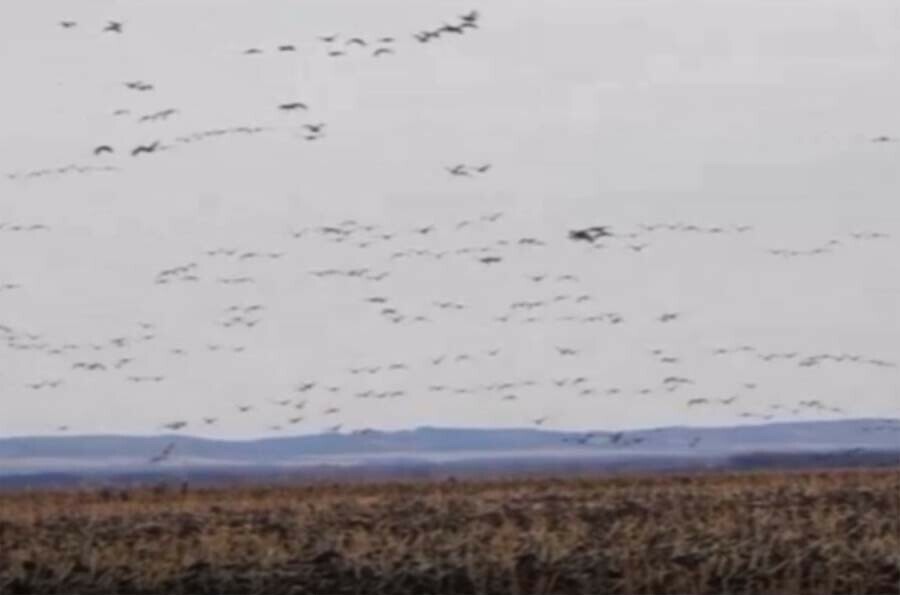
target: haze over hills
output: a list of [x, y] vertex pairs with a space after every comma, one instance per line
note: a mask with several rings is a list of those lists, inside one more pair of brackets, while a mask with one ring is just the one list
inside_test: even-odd
[[[663, 470], [714, 464], [725, 468], [744, 457], [773, 456], [765, 465], [772, 466], [796, 456], [875, 455], [874, 461], [900, 463], [900, 420], [871, 419], [826, 422], [773, 424], [712, 428], [667, 427], [627, 432], [598, 432], [582, 433], [519, 429], [482, 430], [476, 429], [428, 428], [394, 432], [370, 432], [348, 435], [331, 434], [242, 441], [213, 440], [177, 435], [135, 437], [118, 436], [26, 437], [0, 440], [0, 475], [17, 476], [45, 473], [64, 473], [71, 477], [142, 473], [155, 475], [226, 472], [237, 478], [252, 477], [261, 473], [318, 471], [322, 468], [372, 466], [402, 473], [404, 469], [426, 466], [435, 470], [484, 466], [500, 472], [533, 467], [552, 474], [577, 461], [597, 469], [636, 470], [649, 467]], [[866, 464], [867, 459], [861, 456], [856, 464]]]

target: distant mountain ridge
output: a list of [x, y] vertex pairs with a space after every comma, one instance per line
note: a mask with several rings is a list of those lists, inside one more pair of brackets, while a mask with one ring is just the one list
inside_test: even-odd
[[[169, 470], [248, 468], [297, 469], [326, 466], [410, 465], [415, 464], [446, 465], [468, 461], [502, 466], [540, 460], [548, 465], [587, 460], [620, 468], [652, 459], [665, 467], [665, 461], [717, 461], [749, 455], [791, 455], [860, 452], [897, 453], [900, 462], [900, 419], [861, 419], [853, 420], [776, 423], [751, 426], [715, 427], [668, 427], [622, 432], [570, 432], [535, 429], [476, 429], [421, 427], [413, 430], [343, 434], [326, 434], [239, 441], [207, 439], [180, 435], [140, 436], [89, 436], [21, 437], [0, 439], [0, 476], [40, 473], [95, 473], [158, 472]], [[174, 444], [170, 457], [157, 464], [149, 462], [169, 445]]]

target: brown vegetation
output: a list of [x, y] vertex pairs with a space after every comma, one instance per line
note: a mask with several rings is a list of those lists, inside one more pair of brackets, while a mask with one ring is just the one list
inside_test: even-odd
[[0, 593], [430, 593], [900, 593], [900, 471], [721, 475], [550, 481], [460, 482], [194, 490], [152, 490], [19, 493], [0, 495]]

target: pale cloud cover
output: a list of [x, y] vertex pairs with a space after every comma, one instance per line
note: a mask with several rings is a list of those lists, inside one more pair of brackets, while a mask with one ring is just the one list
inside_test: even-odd
[[[900, 185], [900, 7], [894, 2], [627, 1], [443, 2], [389, 1], [19, 1], [0, 4], [0, 69], [4, 74], [0, 151], [0, 435], [82, 432], [155, 433], [169, 421], [187, 420], [187, 433], [230, 437], [319, 432], [328, 427], [523, 426], [545, 416], [548, 428], [572, 429], [900, 415], [900, 210], [896, 199]], [[420, 44], [411, 34], [450, 23], [474, 7], [480, 11], [479, 28]], [[590, 244], [567, 239], [569, 229], [606, 224], [615, 236]], [[28, 172], [71, 165], [118, 169], [28, 177]], [[446, 166], [493, 164], [483, 175], [451, 176]], [[394, 55], [371, 56], [379, 37], [394, 36]], [[156, 141], [169, 150], [131, 158], [132, 148]], [[331, 57], [320, 36], [334, 33], [345, 56]], [[204, 136], [205, 131], [240, 127], [261, 131]], [[101, 32], [109, 19], [124, 22], [122, 35]], [[152, 122], [139, 118], [169, 109], [178, 113]], [[327, 123], [316, 141], [304, 124]], [[310, 107], [287, 112], [277, 107], [295, 100]], [[126, 88], [130, 80], [154, 85], [148, 92]], [[344, 45], [354, 35], [367, 39], [366, 48]], [[113, 146], [115, 154], [94, 156], [98, 145]], [[362, 274], [316, 276], [330, 269]]]

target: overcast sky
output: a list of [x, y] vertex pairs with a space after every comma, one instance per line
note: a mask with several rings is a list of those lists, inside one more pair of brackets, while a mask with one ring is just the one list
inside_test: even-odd
[[[68, 433], [157, 433], [168, 422], [186, 420], [188, 434], [238, 437], [425, 425], [608, 428], [900, 415], [900, 76], [900, 7], [895, 1], [511, 1], [174, 1], [14, 0], [0, 4], [0, 70], [3, 74], [0, 155], [0, 435]], [[419, 43], [411, 35], [457, 23], [471, 9], [479, 10], [478, 27]], [[613, 235], [590, 243], [569, 240], [570, 229], [606, 225]], [[132, 158], [132, 149], [156, 141], [165, 149]], [[123, 22], [122, 34], [102, 31], [110, 20]], [[256, 133], [208, 134], [242, 126]], [[144, 91], [127, 88], [126, 81], [153, 85]], [[280, 110], [295, 101], [309, 109]], [[460, 163], [469, 175], [449, 174]], [[115, 152], [94, 156], [101, 144]], [[320, 133], [303, 126], [325, 122]]]

